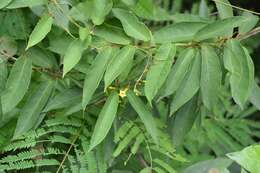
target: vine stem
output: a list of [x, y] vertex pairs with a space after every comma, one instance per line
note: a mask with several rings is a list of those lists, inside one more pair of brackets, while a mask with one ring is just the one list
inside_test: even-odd
[[230, 6], [231, 7], [239, 10], [248, 12], [253, 14], [260, 15], [260, 13], [258, 12], [257, 12], [243, 8], [237, 6], [224, 2], [223, 2], [219, 0], [211, 0], [217, 3], [223, 4], [227, 6]]

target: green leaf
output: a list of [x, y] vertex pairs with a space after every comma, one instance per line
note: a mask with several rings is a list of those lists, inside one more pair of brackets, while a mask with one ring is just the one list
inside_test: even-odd
[[172, 136], [173, 142], [175, 146], [177, 146], [181, 145], [184, 141], [184, 139], [191, 129], [194, 123], [198, 113], [196, 109], [197, 109], [197, 96], [195, 96], [182, 107], [179, 110], [176, 114], [172, 119], [173, 120], [170, 125]]
[[52, 23], [53, 23], [53, 19], [49, 14], [42, 16], [33, 30], [29, 38], [28, 44], [26, 48], [27, 49], [28, 49], [33, 46], [37, 44], [45, 38], [47, 34], [51, 31]]
[[116, 116], [119, 100], [118, 94], [116, 92], [112, 92], [114, 93], [111, 93], [101, 111], [99, 115], [98, 114], [98, 119], [95, 126], [93, 134], [91, 138], [91, 140], [89, 150], [90, 151], [95, 147], [102, 142], [108, 133], [111, 127]]
[[201, 29], [195, 34], [194, 39], [197, 41], [199, 41], [214, 38], [221, 36], [225, 36], [228, 29], [229, 30], [233, 30], [233, 28], [237, 27], [247, 20], [247, 18], [242, 16], [235, 16], [237, 17], [232, 17], [220, 20], [218, 20], [212, 23], [207, 25]]
[[197, 54], [193, 62], [192, 66], [190, 70], [186, 75], [179, 88], [173, 98], [173, 100], [171, 103], [170, 111], [170, 115], [171, 115], [176, 112], [179, 108], [187, 102], [196, 94], [200, 87], [200, 82], [201, 64], [201, 56], [199, 52], [197, 52]]
[[126, 46], [120, 50], [117, 54], [111, 61], [108, 66], [104, 77], [105, 84], [105, 88], [106, 88], [119, 76], [133, 59], [135, 52], [135, 47], [131, 46]]
[[105, 71], [108, 63], [111, 58], [112, 58], [113, 50], [112, 48], [107, 48], [99, 52], [90, 68], [90, 70], [87, 74], [84, 81], [83, 93], [82, 104], [82, 108], [85, 109], [85, 108], [91, 99], [100, 82], [101, 81]]
[[1, 0], [0, 5], [0, 9], [1, 9], [7, 6], [12, 0]]
[[125, 34], [121, 28], [115, 26], [107, 25], [103, 25], [101, 26], [95, 27], [95, 29], [94, 34], [106, 40], [107, 41], [112, 43], [126, 45], [131, 43], [131, 39], [127, 36]]
[[92, 20], [95, 25], [99, 25], [103, 23], [107, 14], [111, 11], [113, 5], [113, 1], [111, 0], [95, 0], [91, 3], [93, 3], [93, 9], [92, 9], [93, 11], [91, 15]]
[[170, 71], [173, 61], [173, 59], [176, 53], [176, 46], [171, 44], [162, 44], [164, 45], [160, 46], [154, 58], [151, 66], [147, 74], [145, 86], [145, 94], [150, 104], [152, 100], [156, 95], [158, 91], [161, 87], [165, 81]]
[[162, 97], [168, 96], [174, 93], [179, 87], [185, 76], [185, 75], [187, 72], [191, 63], [195, 56], [195, 50], [193, 49], [185, 49], [179, 56], [176, 61], [176, 62], [172, 68], [170, 74], [169, 74], [164, 87], [163, 88], [162, 93]]
[[6, 83], [8, 75], [8, 71], [6, 62], [4, 61], [1, 62], [1, 58], [0, 61], [0, 96], [1, 96], [6, 86]]
[[231, 159], [235, 161], [248, 171], [252, 173], [256, 173], [260, 172], [260, 145], [253, 145], [255, 146], [250, 146], [246, 148], [239, 152], [236, 152], [227, 154], [227, 156]]
[[239, 32], [240, 34], [244, 34], [248, 32], [255, 27], [259, 20], [259, 17], [250, 13], [251, 12], [244, 12], [243, 15], [244, 16], [248, 18], [248, 20], [243, 23], [239, 26]]
[[54, 55], [50, 52], [46, 50], [35, 46], [35, 47], [30, 48], [26, 53], [26, 56], [31, 59], [32, 59], [33, 65], [39, 66], [45, 68], [57, 68], [58, 66], [57, 62]]
[[135, 93], [132, 91], [131, 90], [127, 91], [127, 95], [126, 93], [129, 102], [132, 106], [133, 108], [137, 113], [144, 124], [147, 131], [151, 136], [157, 145], [158, 143], [158, 134], [155, 119], [154, 121], [153, 115], [148, 109], [146, 106], [139, 97], [137, 97]]
[[6, 62], [2, 61], [2, 63], [0, 58], [0, 122], [3, 122], [4, 115], [3, 113], [2, 106], [1, 95], [2, 95], [5, 88], [6, 83], [8, 75], [8, 71], [7, 67]]
[[13, 9], [27, 7], [31, 7], [36, 6], [43, 5], [48, 3], [48, 0], [12, 0], [12, 2], [6, 7], [9, 9]]
[[82, 93], [79, 89], [75, 88], [71, 88], [63, 91], [54, 96], [48, 103], [44, 109], [43, 112], [48, 112], [52, 110], [58, 109], [65, 108], [69, 106], [74, 105], [76, 103], [80, 103], [80, 102], [82, 98]]
[[219, 17], [222, 19], [229, 18], [229, 17], [233, 17], [233, 10], [229, 1], [227, 0], [217, 0], [219, 1], [214, 1], [218, 10]]
[[63, 70], [63, 77], [80, 61], [82, 54], [84, 50], [84, 46], [82, 41], [79, 39], [75, 39], [77, 40], [72, 41], [67, 49], [65, 53], [64, 60], [63, 65], [64, 63]]
[[157, 43], [178, 42], [184, 42], [191, 41], [196, 33], [202, 28], [207, 25], [206, 23], [198, 22], [181, 22], [179, 23], [171, 24], [171, 25], [164, 27], [154, 32], [154, 41]]
[[215, 159], [203, 161], [196, 163], [185, 169], [180, 173], [208, 173], [212, 171], [210, 170], [217, 170], [222, 172], [223, 171], [227, 168], [232, 164], [232, 161], [226, 158], [219, 158]]
[[42, 82], [31, 96], [30, 96], [22, 109], [18, 119], [16, 128], [14, 136], [14, 138], [16, 138], [22, 135], [34, 127], [35, 123], [36, 124], [42, 110], [46, 104], [50, 96], [54, 86], [55, 81], [48, 81], [46, 82]]
[[209, 11], [207, 3], [205, 0], [201, 0], [200, 2], [199, 11], [199, 16], [201, 17], [205, 17], [205, 18], [209, 17]]
[[23, 57], [19, 57], [17, 61], [15, 63], [11, 71], [6, 84], [6, 89], [3, 94], [1, 99], [2, 99], [3, 112], [6, 113], [12, 110], [22, 99], [27, 91], [28, 88], [30, 83], [32, 70], [32, 60], [24, 56]]
[[259, 110], [260, 110], [260, 88], [254, 80], [253, 85], [252, 92], [250, 97], [249, 99], [252, 104]]
[[224, 51], [224, 63], [225, 67], [230, 73], [231, 74], [230, 79], [231, 90], [232, 96], [235, 102], [242, 108], [250, 96], [252, 91], [253, 84], [254, 78], [254, 66], [249, 54], [248, 54], [247, 50], [243, 48], [239, 41], [235, 40], [231, 40], [227, 42], [226, 47]]
[[202, 46], [201, 51], [202, 60], [201, 75], [201, 79], [200, 84], [201, 88], [202, 98], [204, 105], [210, 110], [217, 104], [219, 91], [221, 86], [222, 74], [219, 58], [213, 48], [209, 46]]
[[114, 8], [112, 11], [116, 18], [118, 18], [121, 22], [126, 33], [128, 35], [138, 40], [149, 41], [151, 38], [151, 33], [150, 31], [145, 24], [138, 20], [138, 18], [133, 14], [126, 10], [121, 9], [117, 8]]
[[1, 37], [0, 38], [0, 62], [7, 58], [9, 57], [7, 56], [14, 56], [17, 52], [17, 44], [13, 38], [7, 36], [3, 36]]

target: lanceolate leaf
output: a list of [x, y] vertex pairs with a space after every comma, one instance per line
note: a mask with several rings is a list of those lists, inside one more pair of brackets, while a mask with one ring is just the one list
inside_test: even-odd
[[258, 145], [254, 145], [246, 148], [239, 152], [231, 153], [227, 154], [227, 156], [231, 159], [235, 161], [248, 171], [252, 173], [258, 173], [260, 170], [260, 146]]
[[144, 103], [142, 101], [133, 91], [129, 90], [127, 93], [127, 96], [128, 100], [133, 108], [137, 113], [144, 124], [148, 133], [150, 134], [155, 142], [156, 143], [158, 144], [158, 136], [156, 124], [152, 114], [148, 109]]
[[68, 48], [66, 52], [64, 58], [64, 60], [63, 65], [64, 63], [63, 72], [63, 78], [80, 60], [84, 49], [84, 45], [82, 41], [78, 39], [77, 39], [72, 42], [71, 43]]
[[260, 110], [260, 88], [254, 80], [253, 85], [252, 92], [250, 97], [249, 99], [252, 104], [259, 110]]
[[106, 71], [104, 78], [105, 82], [105, 88], [106, 88], [120, 75], [132, 60], [134, 56], [135, 52], [135, 48], [132, 46], [125, 46], [125, 47], [121, 49], [119, 53], [113, 58], [111, 63], [109, 63], [109, 64]]
[[86, 76], [85, 78], [83, 90], [82, 107], [84, 110], [87, 105], [92, 97], [100, 82], [101, 81], [105, 71], [108, 63], [111, 58], [112, 58], [113, 50], [112, 48], [107, 48], [103, 50], [96, 56], [96, 57], [92, 65], [90, 70]]
[[185, 137], [191, 129], [196, 118], [198, 113], [196, 109], [197, 109], [197, 96], [195, 96], [182, 107], [180, 109], [176, 114], [170, 126], [172, 134], [173, 141], [176, 147], [182, 144], [184, 140]]
[[214, 49], [214, 48], [207, 46], [202, 46], [201, 51], [202, 60], [201, 75], [201, 79], [200, 84], [201, 88], [202, 98], [204, 105], [211, 111], [215, 104], [216, 105], [218, 99], [218, 95], [220, 87], [221, 87], [222, 73], [219, 58], [216, 53]]
[[34, 127], [35, 123], [36, 124], [42, 110], [46, 104], [50, 96], [54, 86], [55, 81], [49, 81], [45, 82], [42, 82], [38, 88], [36, 90], [28, 99], [25, 105], [22, 109], [18, 119], [16, 128], [14, 136], [14, 138], [18, 137], [22, 135], [29, 130]]
[[4, 115], [3, 114], [2, 106], [1, 95], [2, 95], [5, 88], [6, 81], [8, 76], [8, 71], [7, 66], [5, 62], [0, 60], [0, 121], [2, 121]]
[[1, 95], [5, 88], [6, 82], [8, 75], [8, 71], [6, 62], [4, 61], [2, 61], [2, 63], [0, 59], [0, 96]]
[[102, 38], [103, 38], [107, 41], [113, 43], [125, 45], [130, 44], [131, 40], [121, 29], [115, 26], [106, 25], [104, 26], [100, 26], [95, 28], [95, 30], [94, 34]]
[[172, 102], [171, 105], [170, 115], [172, 115], [174, 113], [183, 105], [188, 101], [196, 94], [200, 87], [200, 82], [201, 64], [201, 56], [199, 52], [197, 52], [197, 54], [194, 60], [191, 68], [189, 72], [187, 73], [178, 90], [177, 90]]
[[158, 91], [161, 87], [165, 81], [170, 71], [172, 65], [173, 59], [175, 55], [176, 51], [176, 49], [175, 45], [169, 44], [163, 44], [158, 50], [154, 58], [151, 66], [147, 74], [145, 86], [145, 94], [149, 102], [151, 103], [152, 99], [154, 98]]
[[178, 89], [188, 70], [191, 63], [194, 58], [195, 54], [195, 50], [193, 49], [187, 49], [183, 51], [177, 59], [176, 62], [172, 68], [172, 69], [166, 81], [165, 86], [162, 91], [162, 97], [168, 96], [172, 94]]
[[211, 170], [215, 171], [216, 169], [218, 172], [221, 171], [221, 173], [227, 173], [223, 171], [227, 168], [232, 164], [232, 161], [230, 159], [226, 158], [216, 158], [218, 159], [214, 159], [203, 161], [196, 163], [185, 169], [180, 173], [207, 173], [211, 172]]
[[39, 21], [33, 30], [30, 36], [27, 47], [26, 49], [27, 49], [35, 45], [44, 39], [46, 35], [50, 32], [52, 26], [53, 20], [53, 18], [49, 15], [44, 15]]
[[116, 8], [112, 10], [116, 18], [118, 18], [121, 22], [126, 33], [128, 35], [136, 39], [145, 41], [149, 41], [151, 38], [151, 33], [150, 31], [144, 23], [140, 22], [136, 16], [128, 11], [122, 9]]
[[21, 101], [25, 94], [29, 86], [31, 78], [32, 68], [32, 60], [24, 56], [23, 57], [19, 57], [17, 61], [15, 63], [11, 71], [6, 84], [6, 89], [1, 99], [2, 99], [3, 112], [6, 113], [10, 111]]
[[43, 112], [46, 112], [57, 109], [65, 108], [69, 106], [74, 105], [76, 103], [80, 103], [82, 99], [82, 93], [79, 89], [75, 88], [71, 88], [60, 92], [54, 97], [50, 100], [44, 109]]
[[5, 7], [13, 0], [1, 0], [0, 5], [0, 9]]
[[242, 108], [249, 97], [250, 97], [252, 90], [254, 78], [254, 68], [253, 63], [248, 53], [241, 45], [238, 40], [231, 40], [227, 42], [226, 48], [224, 54], [224, 63], [227, 70], [231, 73], [230, 80], [230, 81], [232, 96], [233, 97], [235, 102]]
[[[229, 1], [227, 0], [217, 0], [219, 1], [215, 1], [217, 9], [218, 9], [218, 13], [221, 19], [230, 18], [228, 17], [233, 17], [233, 10], [231, 6], [228, 6], [231, 5]], [[229, 5], [227, 5], [228, 3]]]
[[48, 3], [48, 0], [12, 0], [12, 1], [7, 7], [7, 8], [12, 9], [27, 7], [31, 7], [36, 6], [43, 5]]
[[195, 34], [195, 38], [194, 39], [198, 41], [214, 38], [221, 36], [225, 36], [226, 35], [226, 31], [230, 29], [230, 30], [234, 30], [232, 29], [239, 26], [239, 25], [247, 20], [247, 18], [242, 16], [235, 16], [237, 17], [233, 17], [221, 20], [218, 20], [210, 24], [209, 24], [201, 29]]
[[91, 138], [90, 147], [89, 146], [89, 151], [93, 149], [95, 147], [102, 142], [108, 133], [111, 127], [116, 116], [119, 100], [118, 94], [116, 92], [112, 92], [114, 93], [111, 93], [101, 111], [99, 115], [98, 114], [98, 119], [95, 126], [93, 134]]
[[248, 20], [240, 25], [239, 28], [239, 32], [240, 34], [244, 34], [248, 32], [255, 27], [259, 20], [259, 17], [248, 12], [244, 12], [243, 15], [244, 16], [248, 18]]
[[93, 3], [93, 9], [92, 9], [93, 11], [91, 15], [92, 20], [95, 25], [99, 25], [103, 23], [105, 19], [105, 16], [111, 11], [113, 4], [112, 0], [94, 0]]
[[202, 28], [207, 25], [206, 23], [198, 22], [181, 22], [179, 23], [173, 24], [162, 28], [154, 32], [154, 41], [157, 43], [176, 42], [180, 42], [191, 41], [196, 33], [198, 31]]

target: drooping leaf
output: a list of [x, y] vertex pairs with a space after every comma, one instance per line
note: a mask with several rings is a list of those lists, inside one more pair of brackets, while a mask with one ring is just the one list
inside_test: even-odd
[[260, 88], [255, 81], [253, 83], [252, 92], [249, 99], [252, 104], [259, 110], [260, 110]]
[[2, 63], [0, 59], [0, 120], [2, 123], [4, 116], [2, 108], [2, 102], [1, 97], [5, 88], [6, 83], [8, 75], [8, 71], [7, 67], [6, 62], [2, 61]]
[[0, 95], [2, 94], [6, 86], [6, 83], [8, 75], [8, 71], [6, 62], [1, 60], [0, 58]]
[[1, 37], [0, 38], [0, 58], [2, 57], [4, 58], [0, 59], [0, 62], [9, 57], [10, 56], [14, 56], [17, 52], [17, 45], [16, 41], [12, 38], [7, 36], [3, 36]]
[[93, 3], [93, 10], [92, 8], [93, 12], [92, 11], [91, 16], [92, 20], [95, 25], [99, 25], [103, 23], [107, 14], [111, 11], [113, 5], [113, 1], [111, 0], [95, 0], [91, 3]]
[[154, 58], [151, 66], [147, 74], [145, 86], [145, 94], [149, 102], [151, 103], [152, 99], [154, 98], [158, 91], [161, 87], [165, 81], [170, 71], [172, 65], [173, 59], [175, 55], [176, 51], [176, 46], [171, 44], [162, 44], [164, 45], [160, 46]]
[[117, 55], [112, 59], [107, 68], [104, 78], [105, 84], [105, 88], [106, 88], [122, 73], [127, 66], [132, 60], [134, 56], [135, 52], [135, 48], [132, 46], [125, 46], [125, 47], [121, 49]]
[[164, 87], [162, 91], [162, 97], [168, 96], [174, 93], [179, 87], [184, 78], [195, 55], [195, 50], [193, 49], [187, 49], [182, 52], [181, 53], [177, 59], [169, 74]]
[[112, 48], [107, 48], [98, 53], [93, 63], [90, 68], [91, 68], [89, 72], [86, 75], [84, 82], [83, 93], [82, 104], [82, 108], [85, 109], [85, 108], [91, 99], [100, 82], [101, 81], [105, 71], [108, 63], [111, 58], [112, 58], [113, 50]]
[[114, 93], [111, 93], [101, 111], [99, 115], [98, 114], [98, 119], [95, 126], [93, 134], [91, 138], [90, 147], [89, 146], [89, 151], [93, 149], [95, 147], [102, 142], [108, 133], [111, 127], [116, 116], [119, 100], [118, 94], [116, 92], [112, 92]]
[[47, 4], [48, 2], [48, 0], [12, 0], [12, 2], [6, 7], [10, 9], [22, 8], [27, 7], [31, 7], [41, 5]]
[[103, 27], [103, 25], [95, 28], [94, 34], [100, 37], [105, 39], [107, 41], [112, 43], [125, 45], [130, 44], [131, 40], [128, 36], [126, 36], [124, 32], [119, 28], [115, 26], [105, 25]]
[[197, 54], [194, 60], [193, 61], [192, 67], [186, 75], [180, 86], [173, 98], [173, 102], [172, 100], [171, 105], [170, 115], [172, 115], [174, 113], [183, 105], [188, 101], [196, 94], [200, 87], [200, 82], [201, 64], [201, 56], [199, 52], [197, 52]]
[[14, 136], [14, 138], [21, 136], [29, 130], [33, 128], [35, 124], [36, 124], [42, 110], [46, 104], [50, 96], [54, 86], [55, 81], [48, 81], [46, 82], [42, 82], [40, 85], [32, 95], [28, 99], [25, 105], [22, 109], [18, 119], [16, 128]]
[[246, 50], [241, 45], [238, 40], [231, 40], [227, 42], [226, 47], [224, 53], [224, 63], [225, 67], [230, 73], [231, 74], [230, 79], [231, 90], [232, 96], [235, 102], [242, 108], [250, 96], [252, 91], [253, 84], [254, 78], [254, 66], [250, 56]]
[[199, 16], [201, 17], [205, 17], [206, 19], [209, 15], [209, 11], [207, 3], [205, 0], [201, 0], [200, 2], [199, 11]]
[[2, 0], [0, 3], [0, 9], [1, 9], [7, 6], [12, 0]]
[[201, 86], [202, 99], [205, 106], [210, 110], [217, 104], [219, 90], [221, 86], [222, 74], [219, 58], [213, 48], [209, 46], [202, 46], [201, 51], [202, 60], [201, 75], [200, 88]]
[[17, 61], [15, 63], [11, 71], [6, 84], [6, 89], [1, 99], [2, 99], [3, 112], [6, 113], [12, 110], [22, 99], [27, 91], [28, 88], [30, 83], [32, 70], [32, 60], [24, 56], [23, 57], [19, 57]]
[[214, 38], [227, 35], [226, 34], [226, 31], [229, 30], [234, 30], [232, 29], [239, 26], [239, 25], [247, 20], [247, 18], [242, 16], [235, 16], [237, 17], [232, 17], [220, 20], [218, 20], [212, 23], [207, 25], [201, 29], [195, 34], [194, 39], [198, 41]]
[[229, 18], [229, 17], [233, 17], [233, 10], [229, 1], [227, 0], [217, 0], [219, 1], [214, 1], [218, 10], [219, 17], [222, 19]]
[[183, 171], [180, 173], [209, 173], [209, 170], [211, 173], [211, 170], [223, 171], [232, 164], [232, 161], [226, 158], [218, 158], [216, 159], [208, 160], [199, 162], [194, 164], [187, 168]]
[[33, 65], [34, 65], [45, 68], [57, 68], [58, 66], [57, 62], [54, 55], [50, 52], [48, 51], [35, 46], [29, 49], [26, 54], [28, 57], [28, 58], [32, 59], [32, 61]]
[[67, 13], [69, 13], [69, 1], [60, 0], [56, 0], [57, 3], [60, 3], [57, 5], [54, 0], [52, 2], [47, 4], [48, 10], [51, 14], [53, 18], [54, 19], [53, 24], [58, 26], [65, 31], [70, 35], [71, 35], [69, 28], [69, 18], [71, 18], [67, 16]]
[[156, 143], [158, 144], [158, 134], [156, 125], [155, 121], [153, 117], [153, 115], [148, 109], [144, 103], [142, 101], [133, 91], [129, 90], [126, 95], [127, 95], [128, 100], [133, 108], [137, 113], [144, 124], [148, 133], [149, 133], [155, 142]]
[[260, 170], [260, 146], [258, 145], [255, 145], [247, 147], [241, 151], [227, 154], [227, 156], [231, 159], [235, 161], [248, 171], [252, 173], [258, 173]]
[[112, 11], [116, 18], [118, 18], [121, 22], [126, 33], [128, 35], [136, 39], [145, 41], [149, 41], [151, 38], [151, 33], [150, 31], [145, 24], [138, 20], [138, 18], [133, 14], [126, 10], [125, 10], [118, 8], [114, 8]]
[[63, 78], [80, 60], [84, 49], [84, 45], [82, 41], [78, 39], [77, 39], [70, 43], [70, 44], [67, 50], [66, 51], [64, 58], [64, 60], [63, 65], [64, 63], [63, 70]]
[[54, 96], [47, 104], [44, 109], [43, 112], [48, 112], [52, 110], [58, 109], [65, 108], [72, 105], [76, 103], [80, 103], [80, 102], [82, 98], [82, 92], [80, 92], [80, 90], [75, 88], [71, 88], [63, 91]]
[[46, 36], [50, 31], [52, 26], [53, 20], [53, 18], [49, 15], [43, 15], [33, 30], [30, 36], [27, 47], [26, 49], [27, 49], [35, 45], [44, 39]]
[[240, 34], [244, 34], [248, 32], [255, 27], [259, 20], [259, 17], [248, 12], [244, 12], [243, 15], [244, 16], [248, 18], [248, 20], [243, 23], [239, 26], [239, 32]]
[[191, 41], [196, 33], [198, 31], [202, 28], [208, 24], [201, 22], [179, 22], [181, 23], [172, 24], [168, 26], [162, 28], [154, 32], [154, 39], [156, 43], [177, 42], [182, 42]]
[[182, 107], [179, 109], [174, 118], [172, 116], [172, 120], [170, 125], [173, 142], [175, 146], [178, 146], [182, 144], [186, 136], [191, 129], [193, 125], [198, 113], [196, 109], [197, 109], [197, 96], [195, 96]]

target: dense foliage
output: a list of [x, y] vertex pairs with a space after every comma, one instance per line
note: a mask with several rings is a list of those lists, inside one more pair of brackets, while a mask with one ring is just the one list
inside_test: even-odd
[[182, 13], [181, 0], [34, 0], [0, 0], [0, 173], [10, 172], [63, 173], [179, 173], [256, 173], [260, 173], [260, 145], [255, 145], [259, 138], [260, 122], [250, 116], [260, 110], [260, 90], [251, 53], [259, 43], [252, 38], [260, 31], [257, 27], [258, 17], [255, 12], [233, 6], [226, 0], [219, 0], [194, 2], [191, 8]]

